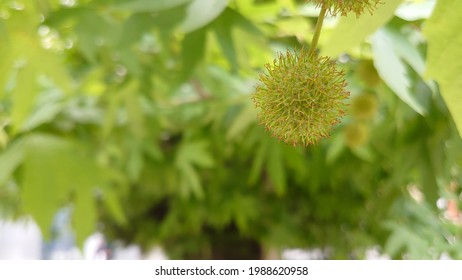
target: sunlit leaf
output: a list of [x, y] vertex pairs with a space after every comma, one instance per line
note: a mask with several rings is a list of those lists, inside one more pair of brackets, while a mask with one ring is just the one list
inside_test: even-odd
[[112, 6], [111, 9], [116, 10], [126, 11], [127, 10], [135, 12], [157, 12], [165, 10], [181, 5], [182, 5], [190, 2], [194, 0], [154, 0], [156, 1], [148, 0], [129, 0], [120, 2]]
[[286, 191], [287, 185], [285, 168], [283, 164], [283, 159], [280, 147], [274, 144], [271, 147], [271, 152], [268, 157], [267, 169], [268, 175], [272, 181], [275, 193], [279, 195], [283, 195]]
[[103, 201], [107, 207], [110, 213], [118, 223], [123, 225], [127, 223], [127, 219], [123, 209], [118, 198], [115, 194], [114, 191], [110, 191], [112, 190], [106, 188], [104, 191]]
[[418, 93], [411, 93], [410, 89], [411, 83], [408, 70], [406, 64], [401, 59], [399, 55], [395, 50], [391, 40], [383, 30], [378, 30], [372, 38], [372, 43], [374, 58], [374, 64], [379, 75], [395, 93], [399, 96], [401, 100], [407, 104], [417, 112], [422, 115], [426, 113], [426, 109], [423, 102], [419, 99]]
[[143, 153], [139, 144], [135, 142], [134, 142], [132, 143], [131, 144], [131, 149], [129, 150], [129, 154], [127, 160], [127, 171], [128, 177], [132, 182], [136, 182], [138, 180], [144, 165]]
[[[21, 199], [24, 211], [28, 213], [33, 213], [34, 219], [40, 227], [45, 238], [50, 237], [50, 228], [54, 214], [57, 210], [69, 197], [71, 188], [80, 186], [71, 186], [75, 183], [70, 181], [73, 164], [72, 159], [68, 154], [74, 154], [73, 148], [70, 143], [54, 137], [46, 136], [36, 136], [28, 139], [23, 169], [23, 179], [21, 182]], [[52, 172], [51, 176], [47, 174]]]
[[187, 9], [187, 14], [180, 26], [184, 32], [190, 32], [200, 28], [206, 25], [212, 21], [222, 13], [228, 4], [228, 0], [193, 0], [189, 5]]
[[30, 130], [42, 124], [52, 121], [55, 116], [62, 110], [63, 106], [63, 104], [51, 104], [48, 106], [39, 108], [38, 110], [31, 115], [31, 117], [26, 120], [22, 127], [22, 130], [26, 130], [24, 131]]
[[422, 1], [412, 1], [404, 2], [396, 11], [396, 16], [409, 21], [413, 21], [422, 19], [426, 19], [430, 17], [436, 4], [437, 0], [426, 0]]
[[224, 55], [230, 63], [231, 67], [235, 72], [238, 67], [237, 53], [236, 50], [232, 30], [234, 26], [235, 22], [238, 18], [233, 11], [227, 8], [217, 19], [212, 26], [216, 36]]
[[241, 109], [239, 113], [234, 120], [229, 129], [226, 136], [228, 139], [232, 140], [241, 135], [243, 135], [243, 133], [251, 124], [255, 123], [256, 119], [256, 110], [252, 105], [248, 105]]
[[367, 36], [372, 34], [380, 27], [387, 23], [393, 16], [397, 7], [404, 1], [402, 0], [388, 0], [379, 5], [377, 9], [373, 14], [373, 15], [366, 13], [357, 18], [353, 13], [341, 18], [335, 28], [330, 34], [328, 39], [323, 45], [321, 50], [323, 54], [331, 56], [337, 56], [343, 52], [346, 52], [359, 45]]
[[459, 28], [462, 24], [462, 15], [460, 12], [462, 9], [462, 2], [455, 0], [448, 0], [446, 1], [438, 1], [437, 5], [433, 14], [425, 25], [424, 32], [428, 40], [428, 48], [426, 76], [435, 80], [439, 83], [441, 92], [458, 128], [460, 134], [462, 135], [462, 100], [460, 90], [462, 87], [462, 61], [460, 58], [460, 47], [462, 44], [462, 35], [459, 31]]
[[7, 180], [12, 178], [12, 174], [16, 169], [22, 162], [24, 158], [25, 140], [21, 139], [15, 142], [10, 144], [7, 149], [2, 151], [0, 154], [0, 186], [2, 186]]
[[182, 42], [182, 51], [181, 55], [182, 63], [182, 75], [181, 79], [184, 80], [188, 78], [194, 71], [199, 62], [202, 61], [204, 55], [206, 42], [206, 37], [207, 29], [202, 28], [186, 34]]
[[425, 62], [423, 56], [419, 52], [418, 47], [411, 44], [411, 43], [405, 35], [401, 33], [396, 29], [387, 26], [381, 29], [386, 35], [390, 42], [393, 46], [393, 48], [397, 54], [413, 68], [419, 75], [423, 75], [425, 68]]
[[[89, 209], [89, 200], [93, 200], [93, 189], [106, 183], [107, 175], [106, 171], [98, 166], [90, 159], [79, 153], [80, 148], [70, 141], [48, 135], [32, 135], [26, 139], [24, 162], [20, 183], [21, 187], [21, 199], [24, 211], [32, 213], [45, 238], [49, 237], [52, 218], [57, 210], [66, 203], [72, 201], [72, 196], [77, 201], [74, 216], [83, 217], [90, 215], [84, 222], [79, 218], [77, 223], [83, 228], [78, 230], [78, 240], [83, 240], [86, 236], [80, 234], [89, 234], [88, 229], [94, 227], [95, 219], [95, 210]], [[85, 212], [91, 210], [91, 215]]]
[[97, 216], [96, 213], [96, 207], [92, 191], [88, 189], [84, 191], [80, 191], [78, 195], [74, 200], [73, 223], [74, 229], [76, 233], [76, 237], [78, 246], [82, 246], [86, 238], [92, 234], [96, 229]]

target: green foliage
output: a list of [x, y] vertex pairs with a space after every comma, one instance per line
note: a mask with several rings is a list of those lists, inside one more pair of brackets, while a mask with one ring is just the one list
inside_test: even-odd
[[[330, 137], [309, 148], [294, 148], [271, 138], [258, 124], [251, 99], [264, 64], [274, 59], [282, 49], [299, 49], [310, 41], [317, 13], [312, 3], [288, 0], [266, 1], [223, 1], [183, 0], [168, 1], [128, 0], [80, 1], [67, 6], [56, 0], [29, 1], [3, 0], [0, 4], [0, 215], [32, 215], [47, 238], [53, 215], [60, 207], [70, 206], [79, 243], [101, 223], [107, 236], [127, 242], [135, 242], [147, 249], [155, 243], [164, 246], [172, 258], [226, 258], [225, 252], [235, 252], [234, 258], [258, 258], [262, 248], [314, 247], [331, 248], [329, 258], [360, 258], [365, 248], [378, 245], [395, 258], [438, 258], [442, 251], [459, 258], [460, 229], [433, 206], [439, 197], [458, 197], [457, 188], [448, 192], [449, 183], [460, 185], [461, 142], [442, 94], [457, 123], [456, 92], [461, 58], [456, 48], [458, 1], [439, 1], [432, 19], [426, 20], [427, 12], [403, 6], [394, 14], [401, 1], [383, 1], [372, 16], [365, 14], [358, 19], [342, 18], [336, 23], [328, 18], [323, 33], [332, 35], [329, 40], [320, 42], [322, 54], [340, 55], [338, 65], [344, 72], [353, 103], [366, 93], [374, 109], [352, 105], [345, 119], [334, 128]], [[428, 76], [436, 79], [439, 86], [423, 78], [425, 63]], [[417, 189], [423, 198], [416, 200], [409, 189]], [[423, 25], [425, 29], [426, 42], [420, 31]]]
[[396, 9], [403, 1], [401, 0], [388, 0], [383, 3], [383, 5], [379, 5], [378, 9], [372, 14], [365, 14], [358, 18], [352, 14], [346, 17], [339, 18], [339, 21], [334, 30], [332, 30], [329, 38], [322, 48], [323, 53], [330, 56], [336, 56], [345, 51], [348, 51], [362, 43], [366, 37], [372, 34], [379, 28], [388, 22], [393, 16]]
[[372, 14], [378, 4], [381, 3], [380, 0], [374, 0], [352, 1], [320, 0], [314, 0], [317, 4], [319, 6], [325, 5], [328, 9], [329, 13], [334, 16], [339, 15], [345, 16], [349, 13], [354, 13], [358, 17], [366, 11]]
[[[410, 71], [411, 71], [405, 63], [404, 57], [408, 58], [410, 56], [417, 58], [414, 60], [407, 61], [411, 66], [414, 61], [418, 61], [419, 65], [419, 70], [421, 69], [420, 64], [421, 60], [418, 53], [406, 40], [403, 36], [397, 35], [394, 31], [390, 31], [386, 28], [383, 28], [375, 33], [372, 39], [372, 49], [374, 57], [374, 63], [380, 76], [387, 84], [401, 99], [404, 102], [420, 114], [426, 114], [425, 101], [425, 97], [417, 96], [412, 93], [411, 86]], [[412, 50], [411, 55], [406, 56], [406, 48]], [[402, 42], [405, 44], [398, 44]]]
[[462, 116], [460, 109], [462, 105], [459, 96], [460, 89], [462, 86], [462, 62], [459, 60], [453, 61], [453, 58], [460, 56], [460, 46], [462, 43], [462, 35], [456, 31], [458, 26], [462, 25], [462, 16], [459, 12], [462, 7], [462, 2], [453, 0], [444, 2], [439, 1], [432, 16], [428, 21], [425, 27], [424, 32], [429, 41], [428, 52], [428, 60], [426, 74], [427, 76], [436, 80], [439, 84], [443, 96], [458, 128], [459, 132], [462, 131]]

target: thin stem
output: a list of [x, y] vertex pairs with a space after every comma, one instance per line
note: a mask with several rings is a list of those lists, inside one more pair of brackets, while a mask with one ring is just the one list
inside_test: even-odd
[[322, 27], [325, 16], [328, 8], [326, 2], [322, 2], [324, 3], [322, 4], [320, 14], [317, 20], [316, 27], [315, 25], [315, 30], [311, 43], [310, 47], [309, 54], [310, 57], [315, 55], [318, 42]]

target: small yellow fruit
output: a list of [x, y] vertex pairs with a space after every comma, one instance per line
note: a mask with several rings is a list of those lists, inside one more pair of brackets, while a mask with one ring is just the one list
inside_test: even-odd
[[360, 146], [366, 143], [369, 138], [369, 129], [367, 125], [360, 123], [350, 123], [344, 128], [343, 132], [345, 143], [348, 147], [352, 148]]
[[355, 72], [360, 79], [368, 86], [373, 87], [379, 84], [381, 80], [380, 76], [378, 74], [372, 61], [370, 60], [362, 60], [357, 66], [355, 70]]
[[358, 120], [368, 120], [373, 118], [377, 112], [378, 107], [378, 103], [377, 99], [374, 94], [366, 91], [357, 96], [352, 99], [350, 109], [352, 116]]

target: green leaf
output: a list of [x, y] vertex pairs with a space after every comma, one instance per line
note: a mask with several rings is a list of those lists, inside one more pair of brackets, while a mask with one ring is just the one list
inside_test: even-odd
[[[25, 139], [26, 143], [25, 152], [20, 181], [21, 191], [21, 204], [25, 213], [31, 213], [41, 230], [44, 237], [49, 238], [52, 219], [56, 211], [73, 196], [75, 204], [75, 210], [74, 215], [78, 217], [78, 226], [83, 226], [77, 230], [77, 239], [81, 241], [85, 236], [79, 234], [88, 234], [88, 229], [94, 228], [96, 211], [89, 200], [93, 198], [93, 188], [104, 185], [108, 179], [108, 172], [89, 158], [84, 156], [83, 150], [73, 142], [54, 136], [38, 134], [34, 134]], [[91, 211], [90, 215], [87, 211]]]
[[206, 41], [206, 28], [202, 28], [186, 34], [186, 35], [182, 42], [181, 54], [182, 66], [181, 80], [186, 80], [194, 71], [196, 67], [203, 58], [204, 57]]
[[52, 92], [51, 93], [43, 94], [38, 98], [35, 110], [30, 114], [21, 127], [21, 131], [29, 131], [45, 123], [53, 121], [55, 117], [61, 112], [64, 107], [64, 103], [60, 101], [61, 96]]
[[368, 36], [376, 31], [380, 27], [387, 23], [394, 15], [396, 9], [404, 0], [388, 0], [380, 4], [373, 15], [366, 13], [357, 18], [352, 12], [346, 17], [342, 17], [335, 28], [330, 34], [328, 39], [321, 49], [322, 53], [329, 56], [337, 56], [343, 52], [348, 51], [357, 46]]
[[232, 200], [232, 204], [230, 206], [232, 209], [234, 218], [239, 229], [245, 232], [246, 231], [252, 230], [252, 221], [259, 219], [258, 205], [258, 201], [254, 198], [256, 197], [240, 195], [235, 195]]
[[175, 165], [181, 173], [182, 177], [183, 194], [187, 194], [191, 192], [196, 195], [199, 199], [204, 197], [204, 192], [201, 184], [201, 180], [196, 169], [194, 166], [205, 168], [211, 167], [214, 165], [214, 161], [211, 156], [207, 150], [208, 142], [204, 140], [199, 141], [189, 142], [183, 142], [180, 146], [175, 159]]
[[429, 18], [438, 0], [427, 0], [423, 1], [404, 2], [396, 11], [396, 16], [408, 21], [414, 21]]
[[184, 190], [185, 194], [187, 194], [191, 191], [198, 199], [203, 199], [205, 195], [201, 182], [200, 178], [197, 172], [192, 165], [187, 164], [179, 166], [179, 169], [182, 173], [183, 177], [182, 178], [182, 183]]
[[74, 154], [71, 144], [58, 138], [49, 136], [33, 136], [28, 139], [23, 169], [23, 177], [21, 182], [21, 201], [23, 209], [26, 213], [32, 213], [34, 219], [42, 231], [43, 236], [47, 239], [51, 236], [49, 232], [53, 217], [58, 208], [65, 202], [71, 188], [72, 181], [69, 180], [76, 177], [69, 176], [73, 163], [68, 153]]
[[81, 247], [87, 237], [93, 233], [96, 229], [97, 215], [97, 211], [92, 191], [88, 189], [87, 190], [79, 192], [78, 196], [74, 199], [73, 224], [73, 228], [76, 234], [77, 244]]
[[406, 242], [407, 236], [405, 231], [401, 229], [401, 228], [398, 224], [394, 223], [388, 223], [387, 227], [388, 227], [392, 230], [392, 234], [389, 236], [387, 241], [385, 245], [385, 252], [391, 256], [395, 256], [406, 246]]
[[119, 200], [114, 191], [108, 188], [104, 189], [103, 197], [103, 201], [107, 208], [109, 212], [117, 223], [123, 225], [127, 224], [127, 219]]
[[19, 139], [8, 146], [6, 150], [0, 153], [0, 187], [9, 179], [12, 177], [13, 173], [16, 169], [22, 162], [24, 157], [24, 152], [25, 142], [23, 139]]
[[14, 105], [11, 115], [13, 133], [16, 133], [27, 119], [33, 108], [35, 103], [35, 99], [38, 94], [38, 90], [37, 79], [35, 70], [30, 66], [26, 66], [19, 70], [16, 79], [16, 84], [15, 89], [12, 95], [12, 101]]
[[[39, 37], [34, 29], [30, 30], [32, 27], [26, 24], [30, 22], [21, 14], [16, 14], [8, 20], [9, 26], [8, 42], [10, 46], [10, 50], [6, 50], [5, 64], [10, 70], [0, 69], [0, 75], [4, 75], [9, 78], [10, 76], [8, 72], [12, 70], [17, 74], [12, 81], [14, 86], [12, 88], [11, 98], [13, 105], [11, 116], [13, 134], [19, 131], [31, 112], [36, 102], [36, 98], [39, 94], [40, 89], [38, 82], [40, 78], [47, 77], [64, 92], [68, 93], [70, 90], [71, 81], [63, 64], [62, 57], [56, 54], [42, 48]], [[14, 68], [10, 63], [14, 61]]]
[[132, 82], [128, 84], [122, 89], [120, 93], [122, 96], [125, 107], [126, 112], [130, 126], [130, 129], [135, 136], [141, 139], [145, 133], [145, 119], [143, 115], [143, 109], [141, 105], [141, 97], [135, 93], [139, 90], [139, 84], [132, 80]]
[[236, 4], [241, 12], [250, 18], [258, 22], [270, 20], [274, 19], [280, 13], [284, 11], [293, 14], [297, 12], [297, 7], [294, 2], [289, 0], [269, 1], [257, 1], [239, 0], [235, 0]]
[[209, 168], [214, 165], [214, 161], [207, 149], [208, 149], [208, 142], [204, 140], [198, 140], [200, 141], [188, 142], [184, 142], [180, 147], [176, 158], [176, 162], [178, 166], [185, 165], [197, 165], [198, 167]]
[[461, 53], [462, 39], [462, 35], [460, 31], [460, 26], [462, 26], [462, 1], [456, 0], [447, 0], [445, 1], [438, 1], [437, 5], [433, 14], [426, 23], [424, 29], [424, 33], [428, 40], [428, 47], [426, 77], [434, 79], [439, 83], [441, 93], [450, 111], [458, 129], [460, 135], [462, 135], [462, 100], [460, 92], [462, 85], [462, 57]]
[[383, 80], [393, 91], [400, 99], [421, 115], [425, 115], [427, 111], [423, 100], [410, 92], [411, 83], [408, 71], [407, 66], [401, 59], [396, 51], [392, 41], [388, 36], [388, 34], [382, 29], [377, 31], [372, 38], [372, 46], [374, 58], [374, 65], [379, 75]]
[[273, 141], [268, 157], [267, 168], [268, 174], [273, 184], [274, 188], [276, 194], [281, 196], [285, 193], [286, 189], [287, 182], [286, 177], [285, 168], [283, 164], [283, 159], [280, 146], [276, 141]]
[[381, 29], [384, 33], [384, 34], [390, 41], [393, 46], [394, 51], [405, 61], [420, 75], [424, 75], [425, 66], [425, 62], [423, 57], [418, 50], [418, 46], [413, 46], [406, 36], [398, 30], [389, 26], [386, 26]]
[[238, 67], [237, 55], [233, 37], [232, 33], [232, 29], [234, 22], [234, 13], [227, 9], [222, 14], [213, 24], [213, 29], [217, 38], [219, 44], [225, 57], [226, 57], [230, 64], [233, 71], [235, 71]]
[[129, 0], [116, 4], [110, 7], [110, 9], [123, 11], [142, 12], [158, 12], [173, 8], [190, 2], [193, 0], [135, 0]]
[[248, 127], [256, 122], [256, 114], [257, 116], [256, 109], [250, 104], [246, 104], [245, 107], [240, 110], [236, 117], [233, 121], [225, 137], [229, 140], [233, 140], [240, 136], [242, 136], [245, 131]]
[[352, 153], [356, 155], [359, 159], [360, 158], [365, 161], [372, 162], [374, 161], [374, 154], [370, 147], [368, 146], [361, 145], [361, 146], [351, 148]]
[[4, 128], [5, 127], [0, 126], [0, 151], [1, 151], [7, 147], [9, 141], [9, 137], [7, 133]]
[[186, 17], [181, 24], [180, 27], [184, 32], [190, 32], [198, 29], [210, 23], [222, 13], [225, 9], [228, 3], [228, 0], [216, 0], [212, 1], [208, 0], [193, 0], [193, 2], [189, 5], [187, 9], [187, 13]]

